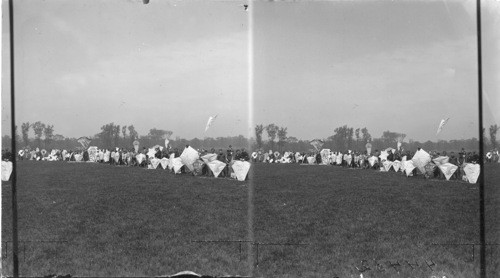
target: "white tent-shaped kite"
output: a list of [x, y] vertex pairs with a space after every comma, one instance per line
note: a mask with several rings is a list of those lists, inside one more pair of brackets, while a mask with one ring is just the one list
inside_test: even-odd
[[413, 174], [412, 173], [415, 168], [415, 167], [412, 160], [407, 160], [402, 162], [403, 167], [401, 168], [404, 168], [404, 171], [408, 177], [409, 176]]
[[175, 158], [171, 158], [172, 166], [173, 169], [175, 174], [179, 174], [181, 171], [182, 166], [184, 166], [184, 165], [181, 158], [179, 157]]
[[1, 177], [2, 181], [7, 181], [9, 180], [13, 170], [13, 166], [12, 162], [8, 161], [2, 161], [1, 164]]
[[213, 173], [215, 178], [219, 177], [218, 176], [226, 166], [226, 163], [217, 160], [217, 154], [214, 154], [210, 153], [212, 154], [207, 154], [201, 157], [201, 158], [207, 165]]
[[207, 165], [213, 173], [215, 178], [217, 178], [222, 171], [223, 171], [227, 164], [218, 160], [214, 160], [207, 163], [206, 163]]
[[136, 157], [137, 163], [140, 164], [144, 161], [146, 160], [146, 155], [141, 153], [139, 154], [137, 154]]
[[163, 169], [166, 169], [168, 167], [169, 163], [169, 159], [168, 159], [164, 157], [160, 160], [160, 163]]
[[454, 173], [455, 173], [458, 168], [459, 167], [451, 163], [444, 163], [439, 165], [438, 166], [438, 167], [442, 173], [443, 173], [447, 181], [448, 180], [449, 180]]
[[197, 151], [193, 148], [190, 146], [186, 148], [185, 148], [181, 155], [180, 156], [181, 159], [183, 164], [192, 172], [194, 170], [194, 166], [193, 165], [195, 161], [199, 159], [199, 155]]
[[320, 153], [321, 155], [322, 163], [323, 165], [327, 165], [329, 163], [330, 151], [332, 150], [328, 149], [322, 149]]
[[396, 173], [397, 172], [400, 170], [400, 169], [402, 165], [402, 164], [399, 160], [395, 160], [392, 164], [392, 166]]
[[413, 165], [414, 166], [420, 170], [422, 174], [425, 174], [426, 172], [425, 167], [431, 160], [431, 156], [427, 152], [422, 149], [419, 149], [414, 155], [412, 159]]
[[150, 165], [151, 167], [149, 168], [148, 166], [148, 169], [157, 169], [158, 165], [159, 165], [161, 160], [157, 158], [152, 158], [150, 161], [151, 165]]
[[464, 167], [465, 176], [466, 176], [468, 182], [471, 183], [476, 183], [478, 178], [480, 174], [480, 165], [478, 164], [467, 163]]
[[382, 162], [383, 166], [381, 169], [381, 170], [383, 169], [385, 171], [389, 171], [392, 166], [393, 166], [393, 162], [389, 161], [390, 160], [386, 160]]
[[98, 148], [96, 146], [92, 146], [88, 148], [89, 161], [93, 162], [97, 162]]
[[315, 164], [315, 162], [316, 160], [314, 156], [308, 156], [307, 159], [308, 164]]
[[236, 177], [238, 181], [244, 181], [249, 171], [251, 165], [249, 162], [245, 161], [234, 161], [233, 165], [232, 163], [232, 168]]

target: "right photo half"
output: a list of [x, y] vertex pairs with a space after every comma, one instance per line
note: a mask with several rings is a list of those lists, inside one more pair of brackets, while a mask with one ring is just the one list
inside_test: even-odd
[[[496, 133], [498, 129], [498, 37], [493, 30], [498, 23], [498, 2], [486, 4], [482, 9], [483, 39], [484, 79], [483, 116], [482, 130], [479, 116], [477, 7], [475, 1], [250, 1], [252, 57], [253, 168], [251, 214], [252, 254], [255, 276], [272, 277], [480, 277], [482, 260], [490, 278], [498, 274], [500, 250], [498, 209], [500, 193], [496, 188], [500, 171]], [[486, 192], [486, 245], [481, 245], [480, 192]], [[485, 188], [479, 183], [484, 174]], [[483, 142], [483, 155], [479, 146]]]

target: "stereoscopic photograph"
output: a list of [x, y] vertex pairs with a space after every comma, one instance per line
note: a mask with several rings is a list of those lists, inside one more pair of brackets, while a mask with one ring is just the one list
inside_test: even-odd
[[2, 0], [1, 130], [2, 136], [1, 276], [8, 277], [72, 278], [77, 277], [412, 277], [417, 278], [498, 277], [500, 269], [500, 168], [498, 135], [500, 120], [500, 2], [495, 0], [361, 1], [90, 0]]

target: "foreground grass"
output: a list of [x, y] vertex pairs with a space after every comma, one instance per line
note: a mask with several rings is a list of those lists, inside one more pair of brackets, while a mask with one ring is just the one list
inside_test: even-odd
[[[438, 245], [432, 244], [479, 243], [478, 186], [464, 183], [408, 178], [396, 173], [385, 173], [318, 166], [256, 164], [251, 182], [172, 175], [162, 170], [151, 170], [84, 163], [40, 163], [24, 161], [19, 164], [18, 186], [19, 224], [20, 254], [21, 275], [45, 275], [51, 273], [70, 273], [74, 275], [126, 276], [171, 274], [183, 270], [213, 275], [237, 274], [270, 277], [360, 277], [357, 268], [369, 267], [364, 277], [428, 277], [442, 274], [448, 277], [476, 277], [479, 270], [477, 245], [472, 261], [472, 246]], [[498, 217], [499, 191], [488, 181], [487, 197], [488, 242], [498, 242]], [[7, 183], [2, 186], [2, 241], [9, 241], [11, 232], [10, 187]], [[487, 168], [487, 180], [499, 183], [500, 166]], [[498, 250], [491, 249], [496, 260], [490, 260], [489, 272], [498, 271]], [[202, 240], [252, 240], [254, 244], [231, 242], [192, 242]], [[3, 259], [3, 274], [11, 273], [11, 256]], [[3, 243], [4, 250], [13, 246]], [[401, 266], [391, 267], [397, 260]]]

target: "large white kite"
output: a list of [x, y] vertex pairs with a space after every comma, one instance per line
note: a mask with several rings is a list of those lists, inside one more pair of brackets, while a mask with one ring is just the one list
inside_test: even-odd
[[226, 167], [226, 163], [224, 163], [218, 160], [214, 160], [206, 163], [214, 175], [214, 176], [216, 179], [219, 175], [224, 169]]
[[194, 170], [194, 166], [193, 165], [195, 161], [199, 159], [199, 155], [197, 151], [193, 148], [190, 146], [184, 149], [184, 150], [180, 156], [181, 159], [183, 164], [192, 172]]
[[245, 161], [234, 161], [233, 165], [231, 166], [238, 181], [244, 181], [249, 171], [251, 165], [249, 162]]
[[468, 182], [471, 183], [476, 183], [480, 174], [480, 165], [478, 164], [467, 163], [464, 167], [465, 176], [466, 176]]
[[217, 118], [218, 114], [214, 116], [210, 116], [206, 125], [205, 132], [208, 130], [215, 120]]
[[97, 162], [98, 148], [96, 146], [92, 146], [88, 148], [89, 161], [93, 162]]
[[320, 153], [321, 154], [322, 162], [323, 165], [327, 165], [329, 163], [330, 149], [322, 149]]
[[446, 118], [448, 119], [442, 119], [438, 127], [436, 135], [440, 133], [443, 128], [450, 118]]
[[419, 169], [422, 174], [425, 174], [426, 172], [425, 167], [430, 161], [431, 163], [431, 158], [429, 154], [430, 153], [428, 153], [422, 149], [419, 149], [414, 155], [412, 159], [413, 165], [414, 166]]
[[9, 180], [13, 170], [13, 163], [9, 161], [2, 161], [1, 164], [2, 169], [1, 170], [1, 177], [2, 181], [7, 181]]

